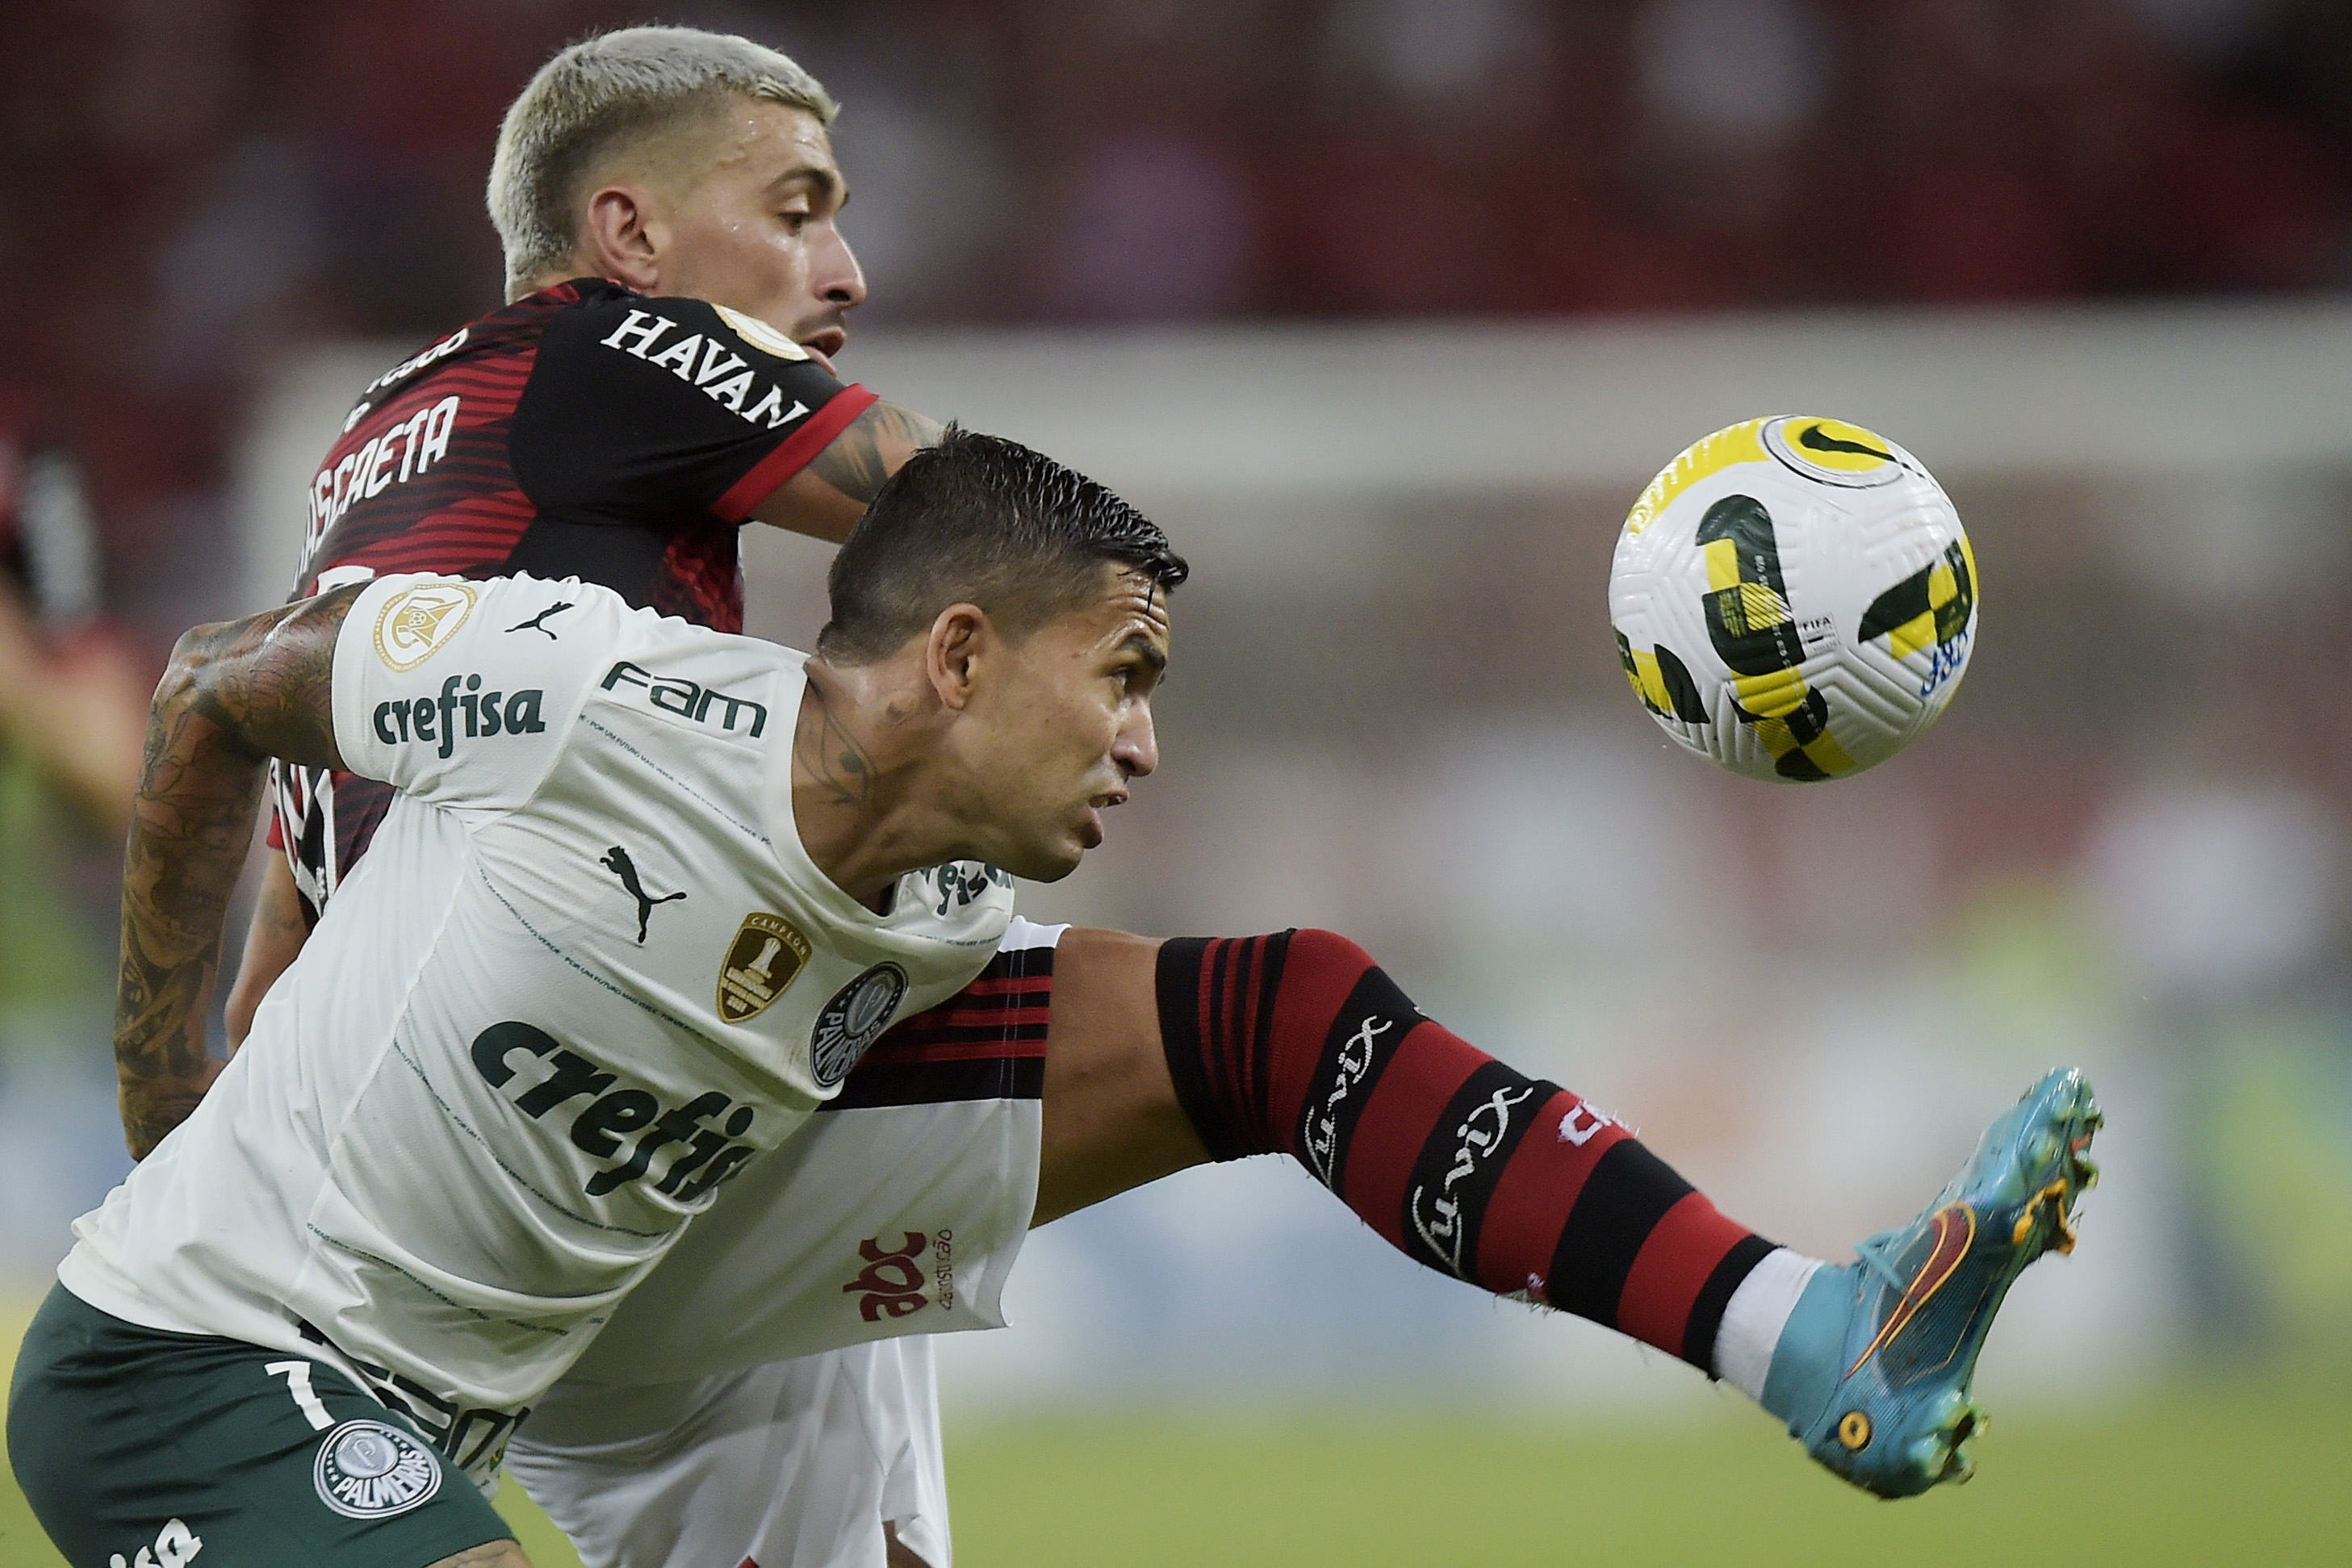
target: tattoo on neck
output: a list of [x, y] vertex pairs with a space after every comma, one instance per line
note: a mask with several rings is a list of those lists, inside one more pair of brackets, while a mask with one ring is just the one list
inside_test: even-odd
[[875, 771], [869, 758], [853, 737], [836, 722], [828, 709], [821, 706], [803, 717], [795, 732], [794, 760], [803, 772], [827, 793], [825, 803], [837, 806], [860, 806], [870, 797]]

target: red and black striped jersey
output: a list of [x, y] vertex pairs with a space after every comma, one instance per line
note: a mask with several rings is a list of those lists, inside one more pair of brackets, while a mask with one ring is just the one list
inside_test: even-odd
[[1041, 1098], [1043, 1091], [1055, 947], [1051, 941], [1033, 946], [1003, 946], [983, 972], [952, 998], [894, 1024], [863, 1056], [836, 1097], [819, 1107], [825, 1112], [974, 1100]]
[[309, 524], [296, 597], [362, 575], [427, 570], [480, 578], [523, 571], [548, 578], [575, 576], [615, 589], [632, 602], [733, 632], [742, 625], [738, 528], [753, 509], [876, 400], [861, 387], [844, 386], [789, 339], [758, 319], [696, 299], [646, 298], [607, 279], [583, 278], [553, 286], [481, 318], [389, 371], [364, 390], [310, 486]]
[[[782, 333], [752, 317], [695, 299], [644, 297], [613, 281], [583, 277], [545, 288], [479, 319], [388, 371], [365, 388], [310, 486], [308, 530], [293, 597], [381, 574], [429, 571], [479, 578], [519, 572], [600, 582], [637, 605], [732, 632], [742, 627], [739, 528], [756, 506], [810, 461], [876, 399], [862, 387], [841, 383]], [[388, 787], [342, 772], [278, 767], [271, 841], [285, 850], [311, 920], [360, 856], [391, 800]]]

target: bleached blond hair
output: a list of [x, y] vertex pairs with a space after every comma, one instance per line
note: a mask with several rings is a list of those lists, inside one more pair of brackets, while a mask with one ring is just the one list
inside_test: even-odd
[[666, 137], [718, 110], [731, 93], [806, 110], [829, 126], [839, 108], [821, 84], [789, 56], [742, 37], [687, 27], [637, 26], [593, 37], [562, 49], [537, 72], [504, 117], [489, 174], [486, 204], [504, 249], [507, 297], [519, 298], [532, 278], [567, 266], [577, 246], [579, 214], [572, 210], [585, 181], [617, 151]]

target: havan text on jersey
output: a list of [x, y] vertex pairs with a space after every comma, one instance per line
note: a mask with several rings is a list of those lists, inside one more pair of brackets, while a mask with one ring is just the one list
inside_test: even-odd
[[623, 323], [599, 342], [665, 369], [755, 426], [775, 431], [810, 413], [807, 403], [795, 399], [787, 406], [782, 389], [771, 382], [754, 398], [761, 385], [741, 356], [731, 351], [720, 339], [692, 332], [655, 350], [655, 347], [677, 323], [664, 316], [642, 309], [630, 309]]
[[[675, 1108], [665, 1108], [652, 1092], [622, 1083], [620, 1076], [525, 1022], [505, 1020], [482, 1031], [471, 1044], [471, 1060], [484, 1080], [534, 1122], [585, 1096], [590, 1102], [573, 1116], [568, 1133], [572, 1145], [591, 1155], [608, 1159], [620, 1152], [625, 1135], [642, 1132], [625, 1160], [592, 1174], [583, 1186], [588, 1197], [601, 1197], [647, 1175], [658, 1149], [684, 1145], [673, 1157], [654, 1190], [691, 1204], [730, 1176], [756, 1151], [751, 1145], [733, 1142], [748, 1132], [755, 1116], [751, 1106], [738, 1104], [719, 1131], [703, 1124], [734, 1104], [728, 1094], [710, 1090]], [[544, 1064], [545, 1072], [525, 1080], [532, 1061]]]
[[305, 491], [310, 521], [296, 591], [315, 592], [320, 573], [362, 566], [381, 574], [423, 570], [478, 578], [521, 570], [551, 581], [573, 575], [616, 589], [633, 601], [729, 631], [740, 629], [742, 598], [735, 528], [876, 400], [865, 389], [845, 387], [790, 339], [756, 319], [692, 299], [648, 299], [608, 280], [583, 278], [555, 285], [489, 313], [393, 368], [366, 387]]

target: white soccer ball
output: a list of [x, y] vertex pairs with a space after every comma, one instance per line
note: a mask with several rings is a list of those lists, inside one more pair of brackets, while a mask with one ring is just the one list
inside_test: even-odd
[[1737, 774], [1766, 780], [1812, 781], [1854, 774], [1889, 758], [1929, 727], [1949, 701], [1967, 666], [1977, 624], [1978, 578], [1969, 544], [1953, 505], [1926, 468], [1902, 448], [1864, 428], [1832, 419], [1782, 415], [1749, 420], [1699, 440], [1660, 473], [1632, 508], [1614, 552], [1608, 600], [1623, 667], [1637, 696], [1675, 741]]

